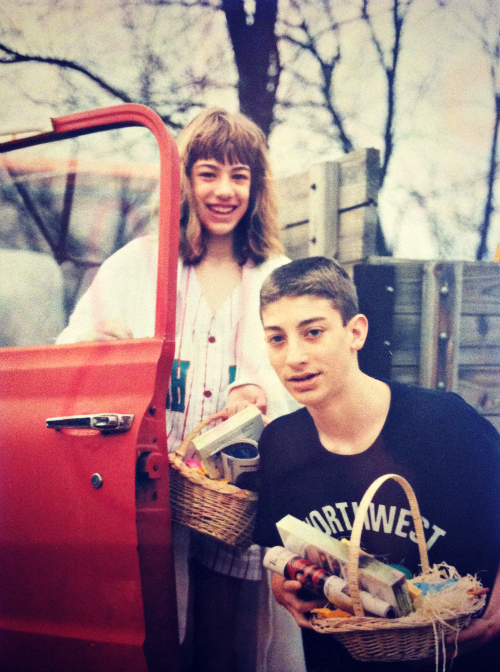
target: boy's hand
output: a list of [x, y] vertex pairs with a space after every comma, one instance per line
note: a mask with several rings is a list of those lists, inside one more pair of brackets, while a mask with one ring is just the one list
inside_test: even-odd
[[[473, 619], [469, 626], [460, 631], [458, 636], [454, 633], [446, 634], [446, 657], [451, 660], [457, 655], [466, 654], [487, 644], [500, 635], [500, 569], [499, 569], [491, 595], [484, 613], [481, 618]], [[434, 659], [429, 659], [413, 663], [412, 667], [417, 668], [427, 663], [430, 664]]]
[[500, 635], [500, 571], [499, 569], [490, 599], [484, 613], [481, 618], [473, 619], [471, 623], [459, 633], [457, 640], [455, 635], [448, 635], [446, 639], [447, 648], [453, 655], [455, 651], [455, 640], [457, 642], [459, 654], [467, 653], [488, 643]]
[[307, 617], [307, 613], [313, 609], [325, 606], [325, 599], [308, 602], [301, 600], [296, 597], [296, 593], [302, 586], [301, 582], [294, 580], [295, 581], [287, 580], [278, 574], [273, 573], [272, 578], [272, 587], [274, 596], [277, 602], [288, 610], [292, 615], [300, 627], [312, 629], [311, 624]]
[[262, 413], [265, 413], [267, 406], [267, 396], [265, 392], [260, 386], [251, 384], [245, 384], [234, 388], [229, 392], [227, 408], [230, 416], [242, 410], [249, 405], [256, 405]]

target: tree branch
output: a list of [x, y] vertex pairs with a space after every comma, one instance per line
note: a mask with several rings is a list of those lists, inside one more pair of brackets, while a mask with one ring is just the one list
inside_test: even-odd
[[495, 114], [491, 144], [488, 173], [487, 176], [487, 194], [484, 211], [483, 220], [479, 228], [480, 241], [476, 253], [476, 260], [481, 261], [487, 253], [487, 239], [491, 224], [491, 217], [494, 211], [494, 187], [496, 180], [498, 168], [498, 161], [497, 157], [498, 149], [498, 142], [500, 122], [500, 92], [495, 93]]
[[[295, 27], [304, 33], [305, 39], [301, 40], [286, 34], [281, 37], [281, 40], [285, 41], [310, 54], [319, 66], [321, 77], [321, 82], [319, 87], [323, 101], [322, 107], [329, 113], [333, 125], [337, 132], [338, 139], [344, 152], [348, 153], [354, 150], [354, 146], [351, 140], [348, 136], [344, 126], [344, 120], [341, 114], [334, 104], [333, 77], [335, 68], [341, 60], [341, 56], [340, 47], [337, 41], [337, 49], [335, 54], [328, 60], [322, 57], [317, 47], [318, 36], [313, 36], [307, 23], [303, 17], [301, 23]], [[328, 30], [336, 33], [338, 29], [338, 24], [332, 24]], [[301, 5], [295, 4], [295, 6], [298, 11]], [[321, 32], [324, 34], [325, 30]]]
[[[6, 55], [0, 58], [0, 64], [9, 65], [23, 63], [38, 63], [53, 66], [65, 70], [69, 70], [77, 72], [83, 75], [109, 94], [116, 98], [124, 103], [142, 103], [142, 101], [133, 98], [124, 91], [113, 86], [101, 77], [97, 75], [87, 68], [74, 61], [60, 58], [24, 54], [10, 48], [3, 43], [0, 43], [0, 51]], [[173, 121], [171, 116], [166, 114], [159, 115], [166, 124], [172, 128], [176, 129], [180, 129], [184, 126], [177, 122]]]
[[401, 4], [400, 0], [393, 0], [391, 11], [394, 34], [393, 44], [391, 49], [392, 59], [388, 60], [384, 52], [381, 42], [376, 33], [369, 11], [370, 0], [362, 0], [361, 18], [367, 25], [370, 33], [370, 37], [385, 75], [387, 86], [387, 112], [384, 127], [384, 152], [380, 175], [380, 188], [382, 188], [394, 149], [394, 125], [396, 109], [396, 80], [397, 70], [401, 48], [401, 41], [403, 28], [406, 17], [413, 0], [407, 0]]

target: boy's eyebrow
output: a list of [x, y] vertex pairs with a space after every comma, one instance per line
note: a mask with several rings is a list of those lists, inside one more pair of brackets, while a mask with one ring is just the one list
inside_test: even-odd
[[319, 317], [314, 317], [306, 319], [301, 321], [298, 326], [301, 327], [307, 326], [313, 323], [320, 321], [324, 321], [327, 319], [323, 316], [317, 316]]
[[[317, 322], [326, 321], [324, 320], [328, 319], [322, 316], [314, 317], [305, 319], [299, 322], [298, 327], [301, 328]], [[266, 331], [270, 330], [274, 331], [283, 329], [282, 327], [270, 325], [271, 326], [265, 326], [264, 329]]]

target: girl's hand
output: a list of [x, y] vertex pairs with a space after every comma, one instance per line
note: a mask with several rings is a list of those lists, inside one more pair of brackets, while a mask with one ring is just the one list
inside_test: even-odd
[[100, 320], [97, 324], [95, 331], [89, 332], [84, 340], [87, 342], [94, 341], [133, 339], [133, 332], [122, 322], [116, 318]]
[[265, 413], [267, 406], [267, 396], [265, 392], [260, 386], [252, 384], [245, 384], [231, 389], [228, 395], [228, 403], [227, 407], [230, 416], [252, 404], [258, 407], [261, 412]]
[[277, 602], [291, 613], [300, 627], [312, 629], [310, 622], [307, 617], [307, 613], [313, 609], [325, 606], [325, 599], [308, 602], [301, 600], [296, 597], [296, 593], [302, 586], [301, 582], [294, 580], [295, 581], [287, 580], [278, 574], [273, 573], [272, 578], [272, 587], [274, 596]]

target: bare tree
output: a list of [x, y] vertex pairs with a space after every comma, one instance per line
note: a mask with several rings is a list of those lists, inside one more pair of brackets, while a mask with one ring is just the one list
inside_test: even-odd
[[[32, 101], [52, 104], [58, 113], [121, 102], [141, 102], [156, 110], [174, 132], [186, 124], [198, 108], [220, 99], [227, 107], [236, 104], [269, 135], [280, 122], [298, 130], [290, 141], [304, 155], [303, 164], [339, 150], [346, 153], [363, 146], [381, 147], [382, 162], [380, 174], [381, 200], [390, 194], [417, 205], [421, 213], [427, 212], [428, 229], [436, 233], [440, 225], [444, 233], [436, 236], [444, 254], [451, 254], [453, 233], [446, 230], [450, 212], [457, 222], [472, 217], [481, 237], [477, 257], [484, 258], [488, 236], [494, 219], [500, 118], [499, 81], [500, 49], [495, 0], [463, 0], [459, 3], [437, 0], [425, 7], [411, 0], [245, 0], [109, 0], [101, 12], [114, 12], [119, 58], [108, 43], [94, 51], [88, 35], [80, 29], [78, 14], [87, 3], [74, 0], [32, 0], [39, 17], [35, 39], [15, 23], [0, 25], [0, 64], [3, 72], [19, 73], [24, 66], [57, 73], [61, 83], [52, 99], [34, 88], [25, 87], [24, 96]], [[409, 90], [416, 92], [412, 100], [428, 110], [440, 94], [428, 84], [439, 86], [441, 69], [431, 63], [418, 71], [422, 81], [415, 81], [411, 54], [404, 58], [407, 49], [419, 26], [435, 24], [436, 13], [466, 13], [470, 28], [489, 60], [494, 106], [485, 201], [479, 230], [479, 214], [472, 208], [447, 208], [445, 201], [454, 200], [448, 188], [425, 177], [450, 148], [425, 159], [415, 184], [405, 183], [406, 176], [397, 173], [410, 135], [412, 151], [438, 150], [444, 139], [430, 136], [434, 129], [415, 124], [408, 109]], [[54, 37], [45, 27], [58, 11], [61, 16], [75, 16], [74, 30]], [[478, 194], [476, 164], [454, 182], [462, 185], [471, 179]], [[453, 171], [435, 169], [437, 175], [453, 180]], [[379, 230], [380, 252], [384, 252], [383, 236]]]
[[268, 137], [275, 120], [274, 109], [281, 70], [277, 36], [275, 30], [278, 11], [278, 0], [254, 0], [250, 3], [243, 0], [149, 0], [157, 6], [180, 7], [192, 11], [201, 6], [224, 14], [227, 31], [234, 56], [234, 61], [238, 75], [236, 85], [240, 110], [254, 121]]
[[[207, 39], [206, 16], [223, 12], [230, 40], [213, 56], [220, 56], [222, 52], [229, 52], [231, 43], [238, 75], [237, 81], [229, 85], [236, 87], [241, 111], [257, 122], [267, 137], [274, 121], [274, 108], [280, 73], [280, 63], [275, 27], [279, 0], [255, 0], [252, 11], [243, 0], [145, 0], [141, 3], [122, 0], [120, 6], [123, 13], [123, 27], [131, 33], [132, 51], [129, 57], [136, 67], [136, 90], [131, 86], [124, 88], [115, 84], [102, 68], [94, 68], [80, 60], [32, 53], [14, 47], [6, 40], [0, 41], [0, 64], [7, 65], [28, 63], [48, 65], [66, 71], [78, 73], [111, 97], [122, 102], [139, 102], [156, 109], [166, 124], [174, 130], [182, 128], [186, 120], [185, 113], [196, 107], [203, 107], [202, 96], [209, 89], [228, 88], [228, 67], [223, 68], [224, 75], [220, 78], [214, 75], [217, 58], [211, 57], [209, 66], [199, 75], [200, 66], [190, 63], [189, 54], [183, 54], [184, 73], [172, 72], [171, 63], [178, 61], [173, 56], [171, 38], [168, 50], [160, 52], [151, 39], [155, 24], [172, 22], [172, 11], [179, 10], [175, 14], [177, 33], [185, 34], [185, 26], [195, 26]], [[149, 12], [149, 30], [140, 21]], [[157, 81], [162, 81], [163, 95], [158, 92]], [[216, 38], [211, 41], [212, 48], [218, 43]], [[138, 9], [143, 9], [139, 20]]]
[[317, 127], [318, 131], [325, 133], [337, 141], [346, 154], [355, 148], [345, 126], [346, 114], [341, 110], [336, 97], [334, 77], [335, 71], [341, 60], [340, 24], [334, 18], [331, 4], [328, 0], [315, 7], [324, 15], [318, 18], [318, 12], [310, 12], [312, 5], [310, 1], [289, 0], [291, 13], [282, 18], [280, 26], [280, 40], [291, 47], [291, 54], [288, 59], [285, 68], [292, 81], [288, 97], [280, 99], [280, 106], [285, 109], [291, 108], [309, 110], [325, 110], [329, 118], [328, 126]]
[[[297, 86], [303, 86], [309, 93], [299, 102], [289, 99], [279, 101], [285, 108], [302, 107], [306, 110], [325, 111], [329, 120], [329, 127], [322, 130], [336, 141], [344, 152], [349, 152], [356, 148], [356, 143], [349, 129], [349, 123], [354, 111], [343, 107], [335, 85], [337, 72], [343, 60], [344, 41], [342, 31], [345, 26], [354, 22], [364, 23], [368, 31], [368, 39], [375, 50], [378, 62], [386, 84], [384, 112], [382, 123], [382, 134], [384, 147], [379, 186], [383, 186], [394, 148], [394, 129], [396, 117], [396, 87], [397, 73], [402, 47], [403, 27], [413, 0], [392, 0], [390, 11], [392, 35], [390, 39], [384, 38], [374, 22], [370, 0], [361, 0], [358, 14], [344, 21], [338, 20], [335, 15], [335, 3], [330, 0], [324, 0], [320, 3], [309, 0], [289, 0], [291, 15], [282, 20], [280, 39], [292, 47], [292, 56], [284, 67], [289, 70]], [[313, 66], [304, 66], [304, 54]]]
[[[483, 49], [489, 60], [489, 70], [494, 108], [489, 161], [486, 178], [487, 188], [483, 219], [479, 227], [479, 233], [480, 239], [476, 254], [476, 260], [483, 260], [488, 250], [487, 241], [495, 206], [494, 189], [498, 174], [498, 145], [500, 122], [500, 25], [498, 25], [498, 9], [495, 3], [489, 0], [486, 15], [478, 18], [481, 31], [481, 41]], [[497, 18], [492, 30], [490, 24]]]
[[382, 39], [377, 33], [370, 11], [370, 0], [362, 0], [361, 18], [367, 24], [372, 42], [376, 50], [379, 61], [386, 80], [386, 97], [387, 105], [384, 126], [384, 149], [380, 177], [380, 184], [382, 188], [394, 148], [394, 130], [396, 107], [396, 85], [397, 71], [402, 48], [402, 39], [404, 24], [413, 0], [392, 0], [391, 14], [393, 35], [391, 44], [384, 49]]
[[456, 5], [445, 0], [441, 0], [445, 6], [449, 6], [454, 13], [457, 20], [457, 25], [464, 35], [471, 37], [478, 43], [484, 56], [485, 70], [489, 85], [490, 99], [490, 108], [492, 115], [488, 157], [486, 163], [486, 168], [478, 179], [484, 184], [482, 214], [475, 213], [472, 223], [477, 231], [479, 238], [476, 249], [475, 259], [479, 261], [484, 259], [488, 252], [488, 238], [491, 231], [496, 210], [495, 190], [499, 172], [498, 159], [498, 149], [500, 125], [500, 14], [496, 0], [471, 0]]
[[[145, 104], [156, 110], [167, 126], [175, 132], [184, 126], [192, 110], [205, 106], [205, 94], [208, 89], [227, 90], [234, 88], [228, 71], [229, 59], [217, 47], [209, 55], [196, 43], [194, 32], [201, 28], [208, 37], [213, 33], [213, 7], [197, 2], [192, 14], [173, 5], [161, 6], [147, 0], [138, 3], [118, 0], [103, 7], [103, 20], [113, 12], [115, 38], [118, 44], [125, 43], [128, 47], [127, 51], [116, 54], [111, 43], [97, 54], [93, 37], [79, 25], [79, 14], [86, 3], [79, 7], [67, 0], [54, 6], [49, 3], [44, 9], [39, 2], [33, 2], [33, 11], [39, 12], [41, 26], [57, 23], [57, 16], [72, 14], [74, 18], [74, 32], [57, 34], [54, 30], [39, 31], [36, 50], [22, 25], [3, 26], [0, 35], [0, 65], [11, 70], [28, 65], [42, 69], [48, 67], [60, 74], [66, 92], [65, 109], [58, 109], [59, 114], [82, 108], [123, 102]], [[26, 94], [34, 102], [38, 96], [35, 90]], [[175, 33], [164, 28], [171, 24], [176, 26]], [[44, 103], [51, 103], [45, 98]]]
[[278, 0], [256, 0], [253, 14], [246, 13], [244, 0], [222, 0], [222, 8], [224, 12], [238, 72], [238, 94], [240, 110], [254, 120], [267, 136], [269, 134], [274, 121], [274, 109], [281, 70], [275, 26], [277, 18]]

